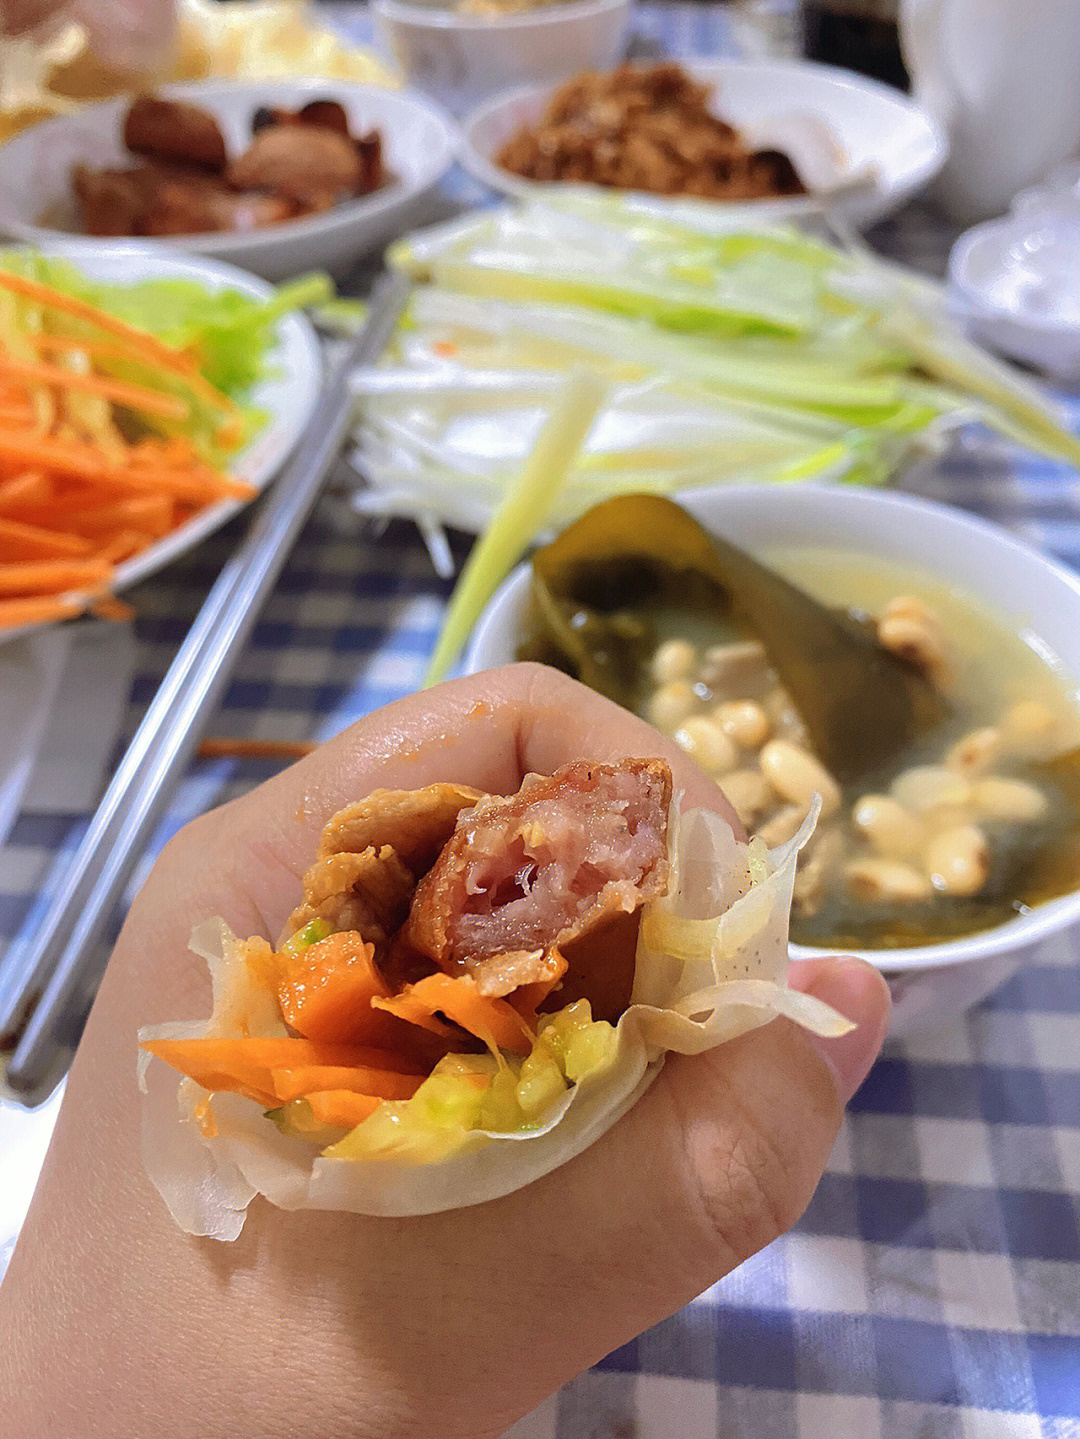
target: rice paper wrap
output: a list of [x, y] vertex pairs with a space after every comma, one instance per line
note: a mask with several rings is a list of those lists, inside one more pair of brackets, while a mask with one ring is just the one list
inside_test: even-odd
[[[740, 844], [723, 818], [705, 809], [677, 814], [675, 802], [669, 833], [672, 879], [667, 896], [644, 906], [631, 1002], [615, 1028], [616, 1040], [605, 1061], [578, 1080], [535, 1128], [513, 1133], [465, 1131], [451, 1153], [427, 1163], [384, 1154], [351, 1159], [322, 1157], [314, 1143], [279, 1132], [256, 1102], [234, 1094], [209, 1094], [142, 1052], [138, 1080], [144, 1091], [143, 1150], [146, 1169], [179, 1226], [190, 1233], [230, 1241], [240, 1233], [247, 1205], [257, 1193], [282, 1209], [322, 1209], [380, 1216], [412, 1216], [475, 1205], [518, 1190], [567, 1162], [594, 1142], [636, 1102], [661, 1071], [666, 1052], [701, 1053], [783, 1015], [824, 1036], [843, 1035], [852, 1025], [822, 1002], [787, 988], [789, 911], [798, 853], [812, 832], [816, 808], [791, 843], [768, 854], [760, 843]], [[213, 1011], [209, 1021], [151, 1027], [140, 1032], [140, 1040], [287, 1033], [268, 993], [253, 986], [241, 955], [243, 945], [220, 919], [197, 927], [190, 947], [207, 960], [213, 983]], [[212, 1105], [213, 1124], [197, 1123], [196, 1108], [204, 1115]]]

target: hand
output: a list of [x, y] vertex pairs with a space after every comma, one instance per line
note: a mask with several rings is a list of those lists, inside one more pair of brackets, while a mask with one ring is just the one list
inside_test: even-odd
[[844, 1011], [859, 1027], [840, 1041], [824, 1042], [779, 1019], [704, 1057], [672, 1057], [643, 1099], [590, 1150], [527, 1189], [477, 1208], [404, 1221], [310, 1212], [283, 1213], [257, 1201], [235, 1246], [194, 1239], [177, 1230], [141, 1168], [134, 1069], [137, 1026], [209, 1012], [204, 966], [185, 950], [192, 923], [218, 913], [239, 933], [278, 936], [325, 821], [338, 807], [378, 786], [415, 787], [445, 779], [512, 793], [528, 770], [549, 772], [569, 759], [664, 754], [689, 802], [730, 812], [715, 785], [648, 726], [554, 671], [518, 665], [419, 694], [370, 716], [258, 790], [190, 825], [168, 845], [132, 907], [76, 1058], [41, 1183], [0, 1296], [0, 1409], [26, 1439], [57, 1433], [127, 1439], [163, 1432], [173, 1439], [250, 1439], [497, 1435], [571, 1377], [677, 1309], [795, 1222], [813, 1193], [838, 1129], [842, 1109], [876, 1057], [888, 1018], [888, 990], [874, 969], [856, 960], [807, 962], [792, 967], [792, 982]]

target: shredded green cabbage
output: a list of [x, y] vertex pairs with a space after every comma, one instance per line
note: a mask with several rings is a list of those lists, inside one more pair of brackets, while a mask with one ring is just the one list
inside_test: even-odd
[[[700, 484], [821, 479], [867, 484], [885, 483], [917, 447], [936, 447], [945, 428], [973, 418], [1042, 453], [1080, 464], [1080, 442], [1039, 387], [965, 339], [948, 317], [940, 287], [879, 259], [852, 237], [831, 245], [792, 228], [724, 222], [716, 207], [689, 201], [658, 208], [623, 195], [570, 189], [525, 203], [465, 216], [398, 241], [388, 258], [417, 282], [407, 318], [381, 368], [358, 378], [359, 465], [371, 484], [356, 501], [363, 513], [412, 516], [429, 535], [441, 523], [483, 532], [517, 477], [551, 403], [552, 388], [573, 371], [592, 371], [611, 387], [603, 412], [550, 506], [544, 527], [558, 528], [601, 499], [632, 490], [673, 494]], [[522, 531], [516, 538], [522, 548], [536, 536]]]

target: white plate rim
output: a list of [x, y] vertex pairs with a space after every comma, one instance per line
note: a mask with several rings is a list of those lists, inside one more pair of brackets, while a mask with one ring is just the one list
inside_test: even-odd
[[[267, 424], [229, 464], [228, 473], [253, 485], [260, 493], [281, 469], [307, 427], [318, 401], [323, 377], [322, 350], [310, 321], [301, 313], [293, 312], [280, 317], [275, 328], [276, 344], [264, 360], [271, 372], [253, 388], [245, 403], [267, 411]], [[212, 289], [235, 289], [257, 300], [271, 300], [277, 287], [229, 263], [193, 254], [166, 252], [144, 246], [126, 250], [124, 254], [76, 255], [61, 247], [36, 246], [42, 253], [66, 260], [84, 269], [89, 278], [108, 282], [118, 278], [113, 271], [123, 263], [125, 277], [135, 283], [154, 278], [185, 278], [205, 283]], [[229, 498], [207, 508], [149, 548], [116, 567], [110, 591], [115, 593], [147, 578], [202, 541], [253, 501]], [[0, 630], [0, 643], [7, 642], [59, 620]]]
[[[758, 71], [781, 82], [784, 74], [815, 74], [832, 84], [894, 106], [919, 123], [932, 144], [925, 161], [890, 181], [880, 180], [865, 188], [865, 205], [878, 219], [923, 187], [939, 171], [949, 151], [946, 133], [934, 117], [910, 96], [880, 81], [838, 67], [807, 60], [761, 60], [749, 58], [682, 55], [673, 57], [692, 77], [718, 86], [726, 73]], [[558, 85], [531, 83], [500, 92], [481, 103], [464, 117], [458, 131], [458, 163], [476, 180], [494, 190], [515, 199], [540, 198], [546, 190], [567, 191], [569, 182], [542, 182], [523, 179], [503, 170], [476, 147], [473, 137], [478, 128], [501, 110], [554, 93]], [[703, 208], [714, 204], [718, 215], [739, 215], [771, 220], [818, 214], [827, 208], [828, 197], [811, 195], [737, 202], [694, 202]], [[662, 212], [672, 201], [648, 192], [618, 191], [622, 195], [632, 196], [637, 204]], [[597, 193], [612, 193], [599, 186], [580, 185], [576, 188]]]
[[467, 34], [497, 30], [510, 32], [548, 27], [602, 14], [627, 7], [631, 0], [566, 0], [555, 6], [542, 6], [502, 15], [483, 15], [465, 14], [437, 4], [410, 3], [406, 0], [371, 0], [372, 13], [416, 27], [439, 31], [457, 31]]
[[[313, 238], [379, 220], [395, 210], [413, 203], [439, 182], [453, 165], [458, 145], [457, 125], [437, 104], [413, 91], [318, 76], [283, 76], [260, 80], [219, 78], [172, 82], [156, 87], [155, 94], [171, 99], [212, 102], [217, 97], [248, 91], [272, 101], [275, 94], [327, 95], [331, 98], [384, 101], [423, 115], [434, 128], [439, 143], [421, 153], [422, 173], [409, 183], [398, 181], [328, 211], [248, 232], [230, 232], [158, 238], [92, 237], [8, 217], [0, 219], [0, 231], [43, 249], [62, 246], [71, 255], [135, 254], [147, 251], [227, 257], [241, 242], [246, 249]], [[130, 102], [121, 96], [86, 104], [73, 113], [46, 117], [12, 136], [2, 147], [15, 154], [25, 137], [59, 133], [76, 120], [105, 122]], [[380, 121], [382, 129], [393, 122]]]

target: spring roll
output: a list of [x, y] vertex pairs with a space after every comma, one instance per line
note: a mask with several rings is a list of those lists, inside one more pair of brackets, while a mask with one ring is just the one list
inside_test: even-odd
[[628, 758], [615, 764], [580, 760], [548, 776], [532, 775], [508, 798], [445, 783], [416, 791], [376, 791], [330, 818], [296, 906], [276, 947], [260, 936], [240, 940], [218, 919], [197, 926], [190, 945], [209, 965], [214, 990], [211, 1017], [140, 1031], [139, 1083], [145, 1094], [143, 1145], [146, 1168], [178, 1224], [189, 1233], [233, 1240], [256, 1193], [285, 1209], [317, 1208], [402, 1217], [472, 1205], [515, 1191], [572, 1158], [617, 1121], [655, 1079], [668, 1051], [702, 1052], [783, 1014], [823, 1035], [843, 1034], [850, 1024], [818, 1001], [787, 988], [787, 928], [797, 855], [813, 827], [813, 816], [793, 842], [769, 854], [759, 842], [740, 843], [720, 815], [673, 804], [671, 771], [662, 759]]

